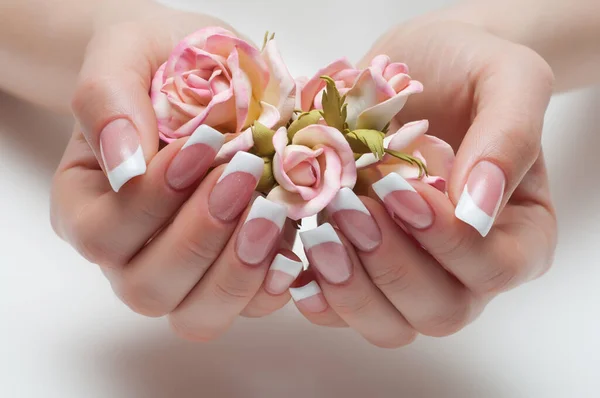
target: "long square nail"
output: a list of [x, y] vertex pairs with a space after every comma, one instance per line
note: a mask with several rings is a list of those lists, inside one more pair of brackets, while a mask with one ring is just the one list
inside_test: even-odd
[[130, 121], [126, 119], [116, 119], [105, 126], [101, 133], [99, 138], [100, 144], [100, 150], [106, 173], [112, 188], [116, 192], [131, 179], [145, 173], [147, 168], [138, 132]]
[[304, 286], [295, 288], [290, 288], [289, 290], [292, 297], [299, 307], [308, 312], [315, 313], [321, 312], [327, 309], [328, 305], [323, 295], [320, 287], [316, 281], [312, 281]]
[[265, 288], [270, 294], [278, 295], [283, 293], [288, 290], [288, 289], [298, 276], [303, 269], [303, 264], [301, 262], [293, 260], [280, 253], [279, 252], [273, 261], [270, 268], [265, 281]]
[[236, 243], [236, 252], [241, 261], [249, 265], [256, 266], [263, 262], [274, 249], [280, 238], [287, 215], [287, 208], [283, 205], [269, 201], [260, 195], [254, 202], [243, 225], [239, 231]]
[[346, 250], [334, 229], [329, 223], [325, 223], [314, 229], [301, 232], [300, 237], [310, 264], [314, 266], [323, 277], [331, 284], [341, 284], [345, 282], [352, 276], [353, 270], [352, 263]]
[[224, 222], [234, 221], [239, 216], [249, 203], [264, 170], [264, 162], [262, 158], [256, 156], [246, 152], [237, 152], [225, 168], [212, 191], [209, 198], [209, 211], [212, 216]]

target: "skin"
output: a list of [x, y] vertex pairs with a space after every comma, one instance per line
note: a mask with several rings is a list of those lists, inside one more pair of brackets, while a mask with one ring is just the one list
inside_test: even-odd
[[[364, 59], [383, 52], [411, 67], [414, 78], [424, 83], [427, 91], [411, 99], [399, 117], [404, 122], [426, 118], [431, 121], [430, 133], [449, 141], [458, 151], [456, 165], [449, 183], [449, 198], [423, 184], [413, 184], [435, 213], [434, 223], [424, 231], [409, 228], [412, 238], [395, 225], [375, 196], [361, 198], [382, 230], [383, 243], [372, 253], [360, 253], [340, 234], [354, 264], [355, 274], [344, 286], [329, 285], [313, 271], [301, 276], [302, 281], [317, 279], [330, 306], [318, 315], [299, 309], [311, 321], [320, 325], [353, 327], [370, 342], [381, 347], [397, 347], [410, 343], [418, 333], [436, 336], [452, 334], [474, 319], [494, 295], [541, 275], [551, 265], [557, 230], [540, 145], [543, 117], [556, 77], [559, 90], [593, 82], [593, 65], [598, 66], [596, 32], [597, 1], [585, 0], [567, 8], [556, 1], [544, 1], [544, 16], [536, 12], [542, 0], [532, 0], [522, 7], [518, 20], [497, 18], [509, 4], [466, 3], [422, 17], [387, 32]], [[264, 316], [287, 303], [290, 295], [272, 296], [264, 290], [260, 273], [248, 273], [236, 279], [239, 264], [231, 248], [244, 216], [225, 226], [212, 219], [206, 209], [207, 196], [223, 168], [214, 169], [204, 180], [183, 191], [172, 191], [163, 180], [166, 167], [186, 140], [178, 140], [158, 152], [156, 121], [147, 93], [153, 73], [181, 38], [204, 25], [226, 25], [211, 17], [171, 10], [142, 0], [122, 2], [64, 1], [49, 8], [46, 2], [8, 0], [8, 12], [0, 12], [0, 88], [27, 100], [65, 112], [71, 107], [78, 122], [52, 185], [52, 223], [57, 233], [92, 262], [100, 265], [118, 296], [135, 311], [150, 316], [168, 315], [175, 332], [185, 338], [204, 341], [219, 337], [239, 315]], [[499, 165], [507, 177], [505, 197], [496, 225], [485, 239], [454, 217], [454, 208], [471, 167], [483, 157]], [[118, 194], [112, 192], [96, 157], [98, 135], [103, 126], [120, 116], [133, 120], [139, 130], [149, 172], [126, 185]], [[554, 46], [555, 25], [565, 32], [563, 46]], [[167, 271], [157, 258], [178, 258]], [[195, 284], [183, 286], [192, 271]], [[290, 247], [290, 239], [282, 243], [280, 251]], [[416, 249], [413, 238], [426, 250]], [[215, 242], [205, 237], [219, 235]]]

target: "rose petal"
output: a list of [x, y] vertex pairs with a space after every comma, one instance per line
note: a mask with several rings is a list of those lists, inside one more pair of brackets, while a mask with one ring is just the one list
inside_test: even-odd
[[346, 58], [342, 58], [335, 61], [321, 69], [310, 79], [304, 84], [300, 93], [299, 101], [300, 105], [299, 108], [303, 111], [309, 111], [316, 95], [326, 84], [321, 78], [322, 75], [330, 76], [345, 69], [354, 69], [350, 63]]
[[422, 121], [411, 122], [404, 125], [395, 133], [386, 137], [384, 140], [384, 144], [385, 148], [401, 152], [406, 152], [411, 153], [412, 151], [408, 152], [407, 149], [415, 140], [424, 135], [427, 131], [430, 123], [426, 120], [420, 120]]
[[[423, 92], [423, 86], [419, 81], [412, 80], [408, 86], [402, 91], [390, 99], [381, 103], [375, 105], [366, 109], [357, 117], [356, 128], [363, 129], [373, 129], [380, 130], [398, 114], [405, 104], [409, 96], [413, 94]], [[348, 93], [348, 98], [351, 96]]]
[[283, 60], [276, 46], [275, 40], [270, 40], [266, 45], [262, 55], [269, 69], [270, 74], [269, 81], [262, 99], [265, 102], [274, 106], [278, 111], [280, 118], [273, 126], [287, 123], [291, 119], [295, 105], [296, 95], [296, 83]]
[[313, 216], [325, 208], [335, 196], [341, 187], [340, 180], [342, 169], [340, 160], [333, 149], [327, 147], [323, 147], [323, 155], [319, 158], [323, 180], [317, 196], [307, 201], [302, 199], [299, 194], [287, 191], [281, 186], [276, 187], [268, 194], [267, 199], [276, 202], [284, 204], [288, 209], [288, 217], [294, 220], [298, 220], [305, 217]]
[[[383, 102], [383, 103], [398, 94], [390, 87], [381, 74], [377, 74], [374, 69], [369, 68], [364, 70], [357, 79], [355, 84], [347, 93], [346, 99], [347, 107], [347, 119], [350, 129], [363, 128], [373, 128], [371, 127], [358, 127], [358, 121], [359, 117], [364, 111], [372, 108]], [[392, 118], [391, 117], [377, 130], [381, 130]]]
[[406, 64], [402, 63], [391, 63], [386, 67], [384, 72], [383, 75], [386, 80], [389, 80], [394, 76], [398, 74], [408, 74], [409, 70]]
[[304, 145], [308, 147], [315, 148], [320, 145], [332, 148], [338, 154], [342, 168], [341, 183], [342, 187], [353, 187], [356, 181], [356, 169], [353, 151], [347, 141], [339, 130], [328, 126], [318, 125], [311, 125], [295, 133], [291, 143], [298, 145]]
[[261, 100], [260, 104], [261, 108], [261, 113], [258, 118], [257, 121], [267, 127], [272, 129], [276, 128], [280, 121], [280, 114], [278, 109], [274, 106]]
[[297, 186], [302, 186], [309, 187], [313, 185], [317, 181], [316, 174], [316, 170], [310, 162], [306, 161], [307, 162], [302, 162], [295, 167], [287, 171], [286, 173], [292, 182]]
[[292, 144], [287, 146], [284, 150], [284, 164], [283, 162], [284, 169], [290, 169], [296, 166], [300, 163], [305, 161], [309, 159], [315, 158], [321, 155], [323, 151], [321, 148], [315, 150], [311, 148], [301, 145], [294, 145]]
[[225, 29], [218, 27], [206, 27], [208, 28], [201, 29], [186, 37], [175, 47], [166, 63], [165, 70], [166, 76], [173, 76], [176, 72], [176, 65], [178, 72], [192, 69], [196, 69], [194, 67], [190, 67], [186, 62], [196, 63], [195, 57], [193, 60], [188, 54], [185, 60], [180, 60], [189, 47], [203, 48], [207, 38], [214, 34], [225, 35], [236, 37], [233, 33]]
[[232, 86], [236, 104], [236, 119], [237, 123], [236, 132], [240, 132], [246, 123], [252, 97], [252, 89], [250, 81], [245, 72], [240, 68], [239, 61], [239, 55], [237, 49], [234, 49], [229, 56], [227, 62], [232, 75], [231, 88]]
[[372, 60], [370, 64], [370, 67], [377, 71], [377, 73], [383, 75], [384, 72], [387, 67], [391, 62], [391, 60], [389, 56], [385, 55], [381, 55], [375, 56]]
[[267, 86], [269, 79], [269, 70], [267, 65], [261, 55], [260, 51], [247, 42], [238, 38], [216, 34], [206, 38], [205, 50], [211, 53], [227, 57], [234, 51], [238, 52], [239, 66], [243, 70], [250, 80], [253, 94], [255, 98], [263, 98], [264, 92]]
[[428, 172], [430, 176], [437, 176], [445, 180], [449, 179], [455, 158], [454, 152], [452, 148], [449, 144], [435, 136], [424, 134], [418, 138], [404, 150], [408, 153], [418, 151], [425, 160], [427, 166]]
[[254, 143], [251, 129], [249, 128], [244, 131], [238, 134], [232, 135], [235, 137], [224, 144], [219, 151], [213, 163], [213, 167], [229, 162], [238, 151], [246, 152], [250, 150], [254, 145]]

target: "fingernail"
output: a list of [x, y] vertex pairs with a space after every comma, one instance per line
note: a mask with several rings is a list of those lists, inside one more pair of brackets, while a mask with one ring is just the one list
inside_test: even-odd
[[101, 155], [109, 181], [113, 190], [117, 193], [123, 185], [133, 178], [146, 173], [146, 164], [138, 133], [132, 123], [126, 119], [116, 119], [105, 126], [100, 135], [100, 149]]
[[262, 175], [264, 167], [264, 163], [261, 158], [246, 152], [237, 152], [227, 165], [210, 195], [209, 200], [209, 211], [213, 217], [225, 222], [231, 221], [235, 219], [239, 216], [249, 203], [253, 193]]
[[377, 224], [366, 207], [354, 192], [349, 188], [342, 188], [337, 194], [327, 207], [327, 211], [344, 234], [359, 250], [367, 252], [372, 251], [380, 245], [382, 237], [380, 230]]
[[484, 237], [488, 234], [493, 224], [498, 212], [503, 196], [505, 185], [505, 176], [503, 171], [496, 165], [488, 161], [480, 161], [473, 169], [470, 174], [455, 211], [455, 216], [459, 219], [473, 227]]
[[352, 263], [345, 249], [333, 227], [329, 223], [325, 223], [314, 229], [301, 232], [300, 237], [305, 249], [307, 257], [309, 261], [330, 284], [340, 284], [345, 282], [352, 276]]
[[256, 266], [265, 260], [278, 242], [280, 236], [287, 216], [287, 209], [284, 205], [272, 202], [259, 195], [254, 202], [243, 225], [239, 231], [236, 243], [236, 252], [240, 260], [248, 265]]
[[428, 204], [406, 180], [397, 173], [391, 173], [386, 176], [372, 185], [373, 190], [383, 202], [388, 211], [393, 216], [417, 229], [424, 229], [430, 226], [434, 220], [434, 216], [433, 212]]
[[190, 136], [179, 152], [173, 159], [166, 172], [166, 180], [168, 185], [175, 190], [182, 190], [187, 188], [204, 176], [211, 165], [224, 142], [224, 135], [218, 131], [206, 125], [202, 125]]
[[296, 279], [303, 268], [302, 262], [292, 260], [282, 254], [278, 254], [273, 261], [266, 278], [265, 284], [265, 288], [270, 294], [279, 295], [286, 291]]
[[328, 305], [319, 286], [316, 281], [310, 281], [307, 285], [297, 288], [290, 288], [289, 291], [294, 301], [305, 311], [313, 313], [318, 313], [327, 309]]

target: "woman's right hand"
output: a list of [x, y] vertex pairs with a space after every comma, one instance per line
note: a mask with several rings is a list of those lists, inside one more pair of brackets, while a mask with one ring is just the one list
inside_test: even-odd
[[168, 316], [177, 334], [193, 340], [209, 340], [217, 337], [228, 328], [238, 315], [263, 316], [281, 307], [290, 299], [284, 281], [265, 278], [274, 259], [284, 262], [287, 266], [300, 267], [300, 263], [290, 263], [276, 254], [281, 253], [294, 261], [299, 259], [290, 251], [296, 231], [285, 222], [285, 208], [255, 196], [254, 191], [263, 170], [263, 160], [248, 153], [240, 153], [227, 164], [208, 171], [223, 141], [223, 135], [204, 125], [193, 136], [174, 141], [159, 151], [157, 122], [149, 94], [152, 77], [178, 42], [190, 33], [206, 26], [224, 26], [222, 22], [206, 16], [176, 11], [149, 4], [137, 20], [111, 24], [103, 21], [88, 46], [73, 104], [77, 124], [53, 182], [51, 214], [52, 225], [59, 236], [74, 246], [85, 258], [101, 267], [117, 295], [136, 312], [150, 316]]

